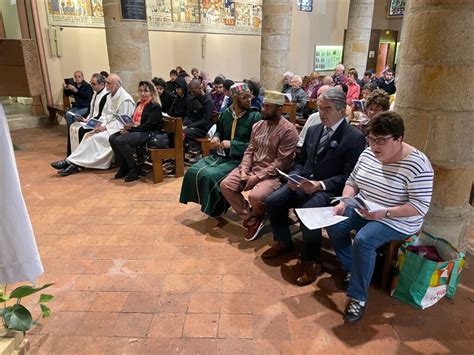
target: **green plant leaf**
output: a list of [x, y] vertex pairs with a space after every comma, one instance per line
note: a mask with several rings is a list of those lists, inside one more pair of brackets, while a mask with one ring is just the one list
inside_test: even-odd
[[7, 295], [2, 295], [4, 294], [0, 295], [0, 302], [6, 302], [10, 300], [10, 297]]
[[54, 296], [49, 294], [41, 294], [39, 299], [39, 303], [43, 303], [48, 302], [54, 299]]
[[11, 329], [24, 332], [30, 329], [33, 323], [32, 315], [22, 304], [16, 304], [11, 307], [11, 311], [9, 314], [9, 320], [5, 319], [7, 324], [8, 328]]
[[10, 299], [15, 298], [20, 299], [40, 291], [54, 284], [52, 283], [50, 284], [46, 284], [41, 287], [37, 288], [35, 288], [31, 286], [21, 286], [13, 290], [10, 294]]
[[2, 316], [8, 328], [9, 328], [10, 321], [12, 313], [13, 310], [11, 306], [2, 309]]
[[50, 316], [51, 311], [46, 305], [42, 304], [40, 304], [41, 312], [43, 318], [46, 318]]

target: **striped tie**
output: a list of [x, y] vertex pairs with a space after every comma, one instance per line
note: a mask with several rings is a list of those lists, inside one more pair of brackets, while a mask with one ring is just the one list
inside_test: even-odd
[[324, 149], [327, 144], [328, 140], [329, 142], [331, 129], [332, 128], [326, 127], [322, 135], [317, 148], [317, 155], [319, 155]]

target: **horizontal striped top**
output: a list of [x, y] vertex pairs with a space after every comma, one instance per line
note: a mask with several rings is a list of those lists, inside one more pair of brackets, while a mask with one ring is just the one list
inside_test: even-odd
[[358, 196], [388, 208], [410, 203], [421, 215], [409, 217], [398, 217], [384, 218], [379, 221], [404, 234], [413, 234], [420, 231], [424, 216], [427, 212], [431, 201], [434, 174], [433, 169], [426, 155], [415, 149], [405, 158], [395, 163], [384, 164], [379, 161], [369, 147], [364, 150], [346, 183], [358, 189]]

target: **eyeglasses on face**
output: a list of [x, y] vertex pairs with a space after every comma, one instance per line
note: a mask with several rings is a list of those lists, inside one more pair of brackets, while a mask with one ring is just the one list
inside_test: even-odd
[[389, 139], [393, 139], [393, 136], [384, 137], [374, 138], [367, 136], [366, 139], [369, 145], [377, 144], [378, 145], [385, 145], [386, 143]]

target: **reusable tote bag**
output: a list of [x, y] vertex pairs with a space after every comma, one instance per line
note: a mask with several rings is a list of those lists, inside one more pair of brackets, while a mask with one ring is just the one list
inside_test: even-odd
[[[421, 232], [419, 237], [412, 237], [400, 247], [398, 254], [398, 265], [399, 275], [395, 278], [391, 293], [393, 297], [416, 307], [424, 309], [431, 306], [445, 296], [451, 299], [453, 298], [459, 281], [459, 275], [465, 263], [465, 258], [464, 254], [459, 252], [449, 243], [443, 239], [437, 238], [426, 232]], [[406, 249], [411, 245], [416, 246], [434, 246], [443, 261], [437, 262], [427, 259]]]

